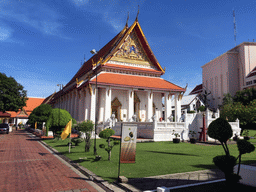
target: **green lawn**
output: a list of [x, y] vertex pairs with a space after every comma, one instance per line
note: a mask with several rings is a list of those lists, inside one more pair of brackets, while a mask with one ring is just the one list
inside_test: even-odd
[[[216, 168], [212, 161], [213, 157], [217, 155], [224, 155], [224, 151], [220, 145], [204, 146], [196, 144], [184, 143], [174, 144], [171, 142], [153, 142], [149, 143], [137, 143], [136, 152], [136, 164], [121, 164], [121, 175], [125, 176], [128, 178], [136, 178], [184, 172], [194, 171], [198, 170]], [[87, 153], [84, 152], [84, 142], [72, 149], [70, 155], [68, 152], [68, 147], [66, 146], [68, 139], [63, 141], [47, 140], [45, 142], [74, 161], [79, 163], [99, 176], [110, 182], [114, 181], [117, 177], [118, 173], [119, 151], [120, 145], [117, 145], [113, 148], [111, 162], [107, 161], [107, 153], [105, 150], [98, 147], [101, 143], [106, 143], [106, 139], [97, 139], [97, 149], [98, 155], [102, 156], [103, 159], [99, 161], [94, 161], [93, 148], [93, 140], [92, 142], [91, 151]], [[256, 163], [256, 153], [254, 152], [242, 156], [242, 160], [244, 164]], [[232, 155], [237, 156], [238, 152], [236, 144], [228, 145]], [[79, 157], [87, 157], [87, 159], [80, 163]]]
[[251, 136], [255, 138], [255, 139], [252, 139], [248, 140], [252, 143], [255, 143], [256, 144], [256, 130], [249, 130], [249, 136]]

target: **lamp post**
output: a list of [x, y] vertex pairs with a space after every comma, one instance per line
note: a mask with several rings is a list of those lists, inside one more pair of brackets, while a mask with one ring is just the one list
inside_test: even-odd
[[[96, 140], [96, 136], [97, 120], [97, 116], [96, 112], [97, 108], [97, 96], [98, 92], [97, 87], [97, 69], [96, 71], [97, 67], [97, 58], [96, 59], [95, 71], [96, 75], [95, 73], [96, 77], [96, 86], [95, 90], [96, 88], [95, 97], [95, 133], [94, 148], [94, 155], [97, 155]], [[91, 54], [96, 55], [96, 58], [98, 55], [97, 56], [98, 52], [94, 49], [93, 48], [90, 52]]]
[[[58, 127], [61, 132], [60, 127], [60, 99], [59, 102], [59, 127]], [[61, 91], [61, 84], [57, 84], [58, 88], [59, 86], [59, 91]]]

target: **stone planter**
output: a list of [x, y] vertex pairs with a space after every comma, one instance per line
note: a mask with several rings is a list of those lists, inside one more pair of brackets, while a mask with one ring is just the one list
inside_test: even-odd
[[178, 138], [174, 138], [173, 141], [173, 143], [180, 143], [180, 139]]

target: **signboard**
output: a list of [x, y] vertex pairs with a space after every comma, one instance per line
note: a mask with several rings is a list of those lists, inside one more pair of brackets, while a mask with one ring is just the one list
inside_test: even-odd
[[135, 163], [136, 148], [137, 132], [137, 124], [127, 123], [122, 123], [122, 133], [121, 144], [121, 148], [120, 163]]

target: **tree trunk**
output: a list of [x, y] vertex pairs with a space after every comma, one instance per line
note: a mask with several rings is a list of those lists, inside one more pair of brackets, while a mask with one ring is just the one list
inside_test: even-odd
[[[108, 159], [110, 162], [111, 156], [111, 150], [109, 150], [108, 155]], [[110, 149], [110, 138], [108, 138], [108, 146]]]

